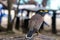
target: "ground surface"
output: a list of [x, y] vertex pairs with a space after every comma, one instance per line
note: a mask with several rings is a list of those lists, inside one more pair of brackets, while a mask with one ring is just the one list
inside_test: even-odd
[[34, 35], [31, 39], [25, 38], [25, 35], [21, 35], [15, 34], [10, 34], [8, 35], [0, 35], [0, 40], [57, 40], [53, 37], [52, 37], [40, 34], [38, 35], [34, 34]]

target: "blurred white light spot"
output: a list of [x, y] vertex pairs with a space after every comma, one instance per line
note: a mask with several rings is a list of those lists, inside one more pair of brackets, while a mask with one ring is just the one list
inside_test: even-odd
[[20, 17], [22, 14], [20, 11], [17, 16]]
[[60, 13], [60, 9], [59, 11], [56, 11], [56, 13]]
[[11, 10], [11, 16], [13, 20], [15, 14], [13, 13], [15, 13], [14, 10]]
[[52, 18], [53, 14], [53, 11], [49, 11], [49, 13], [51, 16]]
[[2, 6], [4, 5], [0, 4], [0, 8], [4, 7]]
[[8, 10], [5, 10], [5, 14], [9, 15], [8, 14]]
[[49, 13], [53, 14], [53, 11], [49, 11]]
[[5, 13], [4, 10], [1, 10], [2, 14]]
[[16, 8], [17, 8], [17, 5], [13, 4], [13, 7]]
[[25, 10], [23, 13], [23, 17], [26, 17], [27, 13]]

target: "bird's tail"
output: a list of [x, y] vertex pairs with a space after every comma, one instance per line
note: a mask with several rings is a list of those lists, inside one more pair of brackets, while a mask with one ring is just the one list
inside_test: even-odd
[[29, 31], [26, 36], [28, 38], [32, 38], [32, 37], [35, 32], [35, 30], [29, 30]]

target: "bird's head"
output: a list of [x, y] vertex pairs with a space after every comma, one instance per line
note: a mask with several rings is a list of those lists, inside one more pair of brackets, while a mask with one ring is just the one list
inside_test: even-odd
[[44, 17], [46, 13], [47, 14], [48, 14], [48, 10], [39, 10], [35, 13], [38, 14], [39, 14]]

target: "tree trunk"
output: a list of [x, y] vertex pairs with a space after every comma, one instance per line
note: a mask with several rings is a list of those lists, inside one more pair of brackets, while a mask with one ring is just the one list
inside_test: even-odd
[[7, 31], [12, 31], [12, 26], [10, 20], [11, 22], [11, 14], [10, 16], [11, 7], [12, 3], [11, 5], [12, 1], [11, 0], [7, 0], [8, 2], [8, 20]]

